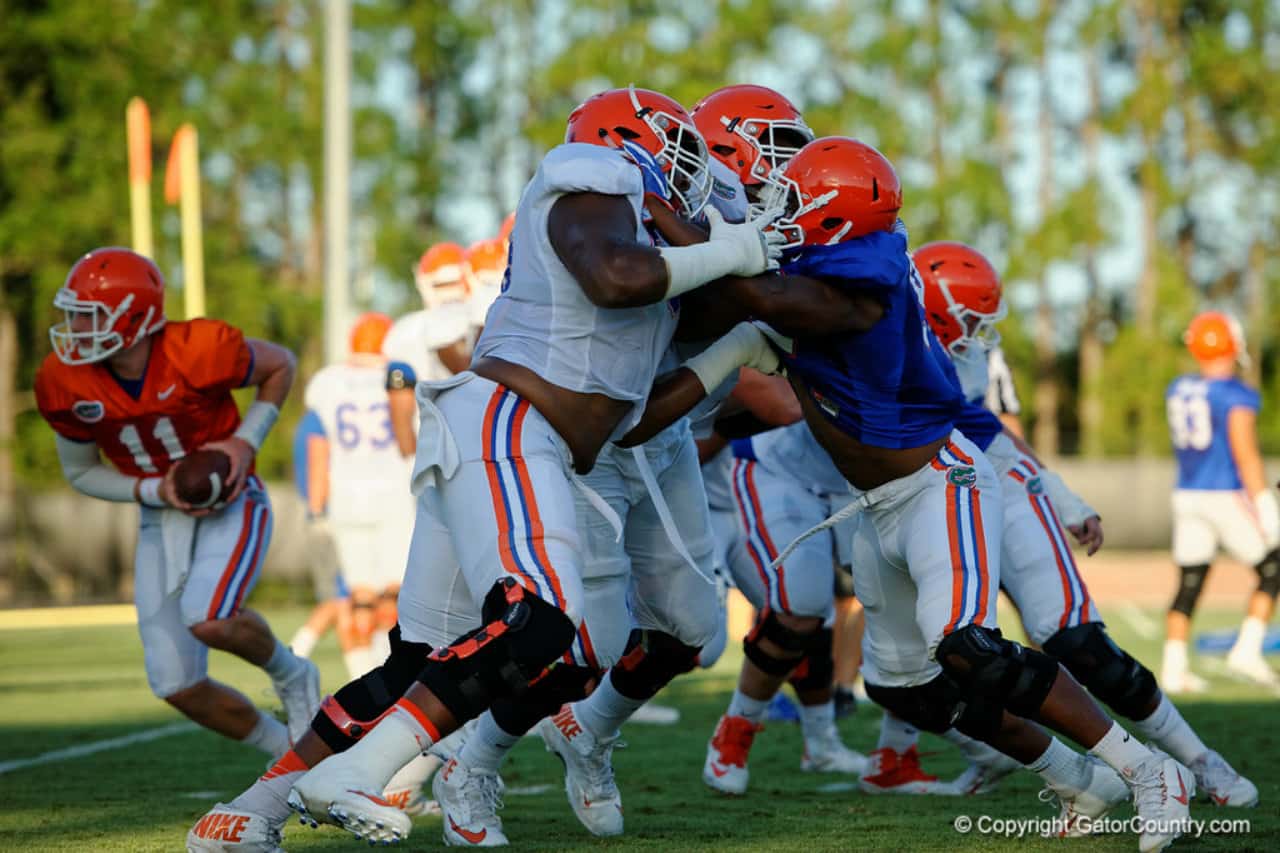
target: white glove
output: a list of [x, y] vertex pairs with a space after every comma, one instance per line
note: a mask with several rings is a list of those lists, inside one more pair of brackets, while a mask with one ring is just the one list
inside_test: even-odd
[[1062, 524], [1067, 527], [1079, 526], [1088, 519], [1100, 515], [1078, 495], [1071, 490], [1057, 473], [1043, 467], [1040, 472], [1040, 480], [1050, 501], [1057, 513]]
[[692, 371], [708, 393], [744, 365], [765, 373], [777, 372], [779, 362], [764, 333], [752, 322], [740, 322], [727, 333], [702, 352], [685, 362], [683, 366]]
[[1253, 502], [1258, 517], [1258, 521], [1268, 548], [1280, 544], [1280, 506], [1277, 502], [1275, 494], [1271, 489], [1266, 489], [1253, 496]]
[[711, 231], [707, 242], [686, 247], [663, 247], [659, 249], [668, 268], [669, 287], [665, 297], [670, 298], [727, 275], [752, 276], [777, 267], [781, 252], [779, 244], [782, 238], [773, 232], [764, 233], [764, 229], [783, 213], [780, 209], [765, 210], [755, 218], [743, 223], [726, 223], [718, 210], [709, 207], [706, 212]]

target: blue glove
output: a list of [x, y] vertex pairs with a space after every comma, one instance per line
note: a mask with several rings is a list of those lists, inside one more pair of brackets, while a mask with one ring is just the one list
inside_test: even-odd
[[620, 150], [623, 156], [638, 166], [642, 174], [644, 191], [646, 195], [655, 195], [670, 205], [670, 192], [666, 176], [661, 166], [654, 155], [642, 146], [632, 140], [624, 140]]

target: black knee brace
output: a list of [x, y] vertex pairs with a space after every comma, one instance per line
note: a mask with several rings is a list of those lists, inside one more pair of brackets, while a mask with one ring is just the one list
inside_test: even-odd
[[827, 628], [820, 628], [811, 638], [806, 655], [792, 673], [788, 680], [796, 691], [812, 691], [831, 687], [834, 675], [833, 646], [833, 631]]
[[347, 684], [325, 700], [310, 726], [334, 752], [342, 752], [356, 742], [388, 712], [412, 684], [432, 651], [431, 645], [405, 642], [401, 637], [400, 626], [396, 625], [389, 634], [391, 652], [383, 664], [358, 679]]
[[1058, 676], [1058, 662], [1045, 654], [1031, 650], [1003, 638], [999, 630], [970, 624], [945, 636], [935, 651], [937, 661], [944, 671], [966, 693], [991, 699], [1018, 716], [1035, 717]]
[[1115, 645], [1101, 623], [1088, 623], [1058, 631], [1043, 644], [1044, 651], [1059, 660], [1077, 680], [1120, 715], [1135, 720], [1148, 717], [1159, 688], [1153, 675], [1146, 667]]
[[[744, 655], [762, 671], [770, 675], [781, 676], [789, 675], [807, 653], [814, 634], [798, 632], [782, 624], [772, 610], [766, 609], [760, 616], [750, 633], [743, 640]], [[762, 648], [760, 640], [767, 640], [786, 654], [780, 657]]]
[[465, 634], [446, 647], [434, 650], [417, 677], [445, 706], [460, 724], [477, 716], [499, 698], [522, 692], [568, 649], [576, 633], [573, 623], [562, 611], [528, 591], [512, 578], [504, 578], [496, 583], [485, 598], [481, 609], [482, 627]]
[[1275, 549], [1266, 555], [1262, 561], [1254, 567], [1259, 576], [1257, 591], [1265, 594], [1274, 600], [1280, 592], [1280, 549]]
[[505, 732], [518, 736], [527, 732], [542, 719], [555, 713], [562, 705], [585, 698], [597, 682], [602, 673], [597, 669], [560, 663], [550, 669], [548, 673], [531, 686], [518, 697], [509, 696], [496, 700], [489, 709], [495, 720]]
[[693, 669], [697, 664], [699, 648], [686, 645], [671, 635], [661, 631], [636, 629], [631, 632], [623, 656], [610, 672], [610, 679], [619, 693], [631, 699], [646, 700], [653, 697], [674, 678]]
[[1210, 568], [1209, 564], [1200, 564], [1179, 567], [1180, 574], [1179, 587], [1170, 607], [1170, 611], [1180, 613], [1188, 617], [1192, 614], [1203, 588], [1204, 581]]

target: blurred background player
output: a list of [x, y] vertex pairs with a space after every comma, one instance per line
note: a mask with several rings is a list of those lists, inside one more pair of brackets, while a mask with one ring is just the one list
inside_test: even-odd
[[[94, 498], [142, 504], [135, 564], [135, 602], [149, 685], [155, 694], [199, 725], [277, 756], [288, 749], [291, 738], [301, 736], [320, 703], [317, 669], [278, 641], [263, 618], [242, 603], [257, 580], [271, 535], [272, 513], [268, 496], [253, 471], [254, 457], [276, 419], [293, 381], [295, 365], [291, 352], [267, 341], [245, 338], [238, 329], [211, 318], [166, 324], [163, 276], [151, 260], [122, 247], [90, 251], [73, 266], [53, 302], [66, 318], [49, 331], [54, 350], [41, 364], [34, 383], [38, 410], [54, 430], [62, 471], [73, 488]], [[254, 706], [241, 692], [207, 677], [208, 648], [229, 652], [266, 671], [288, 714], [289, 729]], [[173, 474], [178, 460], [196, 449], [220, 450], [232, 460], [221, 505], [197, 509], [177, 497]], [[257, 397], [242, 420], [230, 390], [257, 386]]]
[[499, 294], [507, 262], [507, 241], [501, 237], [475, 242], [466, 250], [466, 271], [470, 293], [468, 299], [471, 317], [471, 324], [477, 333], [483, 328], [488, 310]]
[[1261, 395], [1236, 377], [1236, 368], [1246, 356], [1240, 327], [1233, 318], [1218, 312], [1204, 312], [1193, 319], [1183, 339], [1198, 364], [1198, 373], [1181, 376], [1171, 383], [1166, 394], [1167, 416], [1179, 474], [1173, 497], [1173, 558], [1180, 571], [1179, 587], [1167, 616], [1161, 682], [1169, 692], [1199, 692], [1208, 686], [1188, 668], [1187, 644], [1191, 617], [1218, 547], [1257, 570], [1260, 582], [1248, 602], [1247, 613], [1235, 643], [1227, 657], [1227, 669], [1254, 682], [1272, 688], [1280, 686], [1280, 679], [1262, 657], [1262, 644], [1280, 586], [1280, 507], [1265, 479], [1256, 426]]
[[423, 302], [423, 308], [400, 317], [386, 335], [382, 350], [387, 359], [386, 385], [393, 435], [403, 456], [412, 456], [416, 443], [417, 406], [413, 394], [416, 381], [440, 381], [466, 369], [470, 360], [472, 319], [464, 249], [456, 243], [443, 242], [430, 247], [421, 257], [414, 273], [415, 283]]
[[310, 504], [310, 470], [316, 464], [327, 463], [328, 450], [323, 425], [316, 413], [308, 411], [299, 421], [294, 433], [293, 452], [294, 485], [306, 508], [306, 560], [317, 603], [304, 623], [290, 639], [289, 646], [300, 657], [309, 658], [320, 639], [330, 630], [337, 626], [340, 611], [348, 606], [347, 594], [339, 573], [334, 545], [323, 516], [312, 512]]
[[309, 439], [308, 506], [311, 516], [327, 518], [350, 606], [339, 609], [339, 639], [350, 678], [357, 678], [380, 664], [386, 653], [385, 643], [375, 642], [375, 633], [384, 635], [394, 624], [394, 602], [403, 574], [413, 523], [413, 502], [408, 490], [409, 467], [393, 435], [386, 385], [386, 359], [381, 350], [392, 320], [383, 314], [369, 313], [360, 317], [351, 329], [350, 354], [344, 363], [324, 367], [313, 376], [304, 392], [307, 410], [319, 420], [323, 433]]

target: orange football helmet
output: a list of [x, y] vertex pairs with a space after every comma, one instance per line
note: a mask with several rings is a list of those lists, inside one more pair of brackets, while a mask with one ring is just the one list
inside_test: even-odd
[[468, 294], [465, 252], [460, 245], [450, 242], [443, 242], [431, 246], [421, 257], [415, 269], [415, 282], [425, 305], [429, 308], [445, 303], [465, 300]]
[[384, 314], [375, 312], [367, 312], [358, 317], [353, 325], [350, 336], [350, 349], [353, 354], [381, 355], [385, 338], [391, 327], [393, 322], [390, 317]]
[[1002, 285], [998, 275], [987, 259], [975, 249], [959, 242], [933, 242], [920, 247], [911, 256], [924, 285], [924, 304], [929, 325], [949, 353], [958, 354], [974, 343], [988, 349], [998, 343], [999, 337], [994, 325], [1006, 316], [1007, 310], [1002, 299]]
[[510, 237], [515, 225], [515, 213], [511, 211], [504, 219], [500, 227], [498, 239], [504, 244], [510, 243]]
[[507, 252], [505, 243], [500, 237], [475, 242], [467, 249], [466, 254], [468, 269], [471, 279], [470, 284], [473, 290], [482, 287], [497, 286], [501, 281], [507, 265]]
[[1196, 360], [1202, 362], [1225, 358], [1233, 358], [1240, 359], [1246, 352], [1243, 330], [1236, 319], [1225, 313], [1216, 311], [1201, 312], [1191, 322], [1183, 337], [1186, 346]]
[[762, 192], [760, 207], [784, 209], [783, 215], [771, 226], [784, 236], [783, 250], [806, 245], [832, 244], [878, 231], [887, 231], [893, 228], [903, 201], [901, 184], [891, 163], [873, 147], [849, 137], [823, 137], [809, 143], [789, 161], [783, 171], [771, 173]]
[[664, 94], [632, 86], [625, 89], [613, 89], [594, 95], [575, 108], [569, 117], [564, 142], [580, 142], [616, 148], [628, 153], [643, 170], [645, 166], [629, 147], [637, 144], [653, 158], [666, 179], [666, 187], [680, 212], [689, 217], [697, 216], [710, 197], [712, 182], [708, 167], [708, 155], [705, 143], [686, 110], [677, 102]]
[[745, 187], [760, 186], [774, 168], [781, 168], [815, 137], [796, 108], [785, 96], [766, 86], [737, 84], [720, 88], [703, 98], [691, 111], [693, 122], [706, 141], [710, 153], [738, 175]]
[[64, 321], [51, 327], [49, 333], [54, 352], [62, 362], [71, 365], [99, 362], [128, 347], [165, 325], [163, 276], [151, 260], [127, 248], [107, 247], [90, 251], [71, 268], [63, 285], [54, 296], [53, 305], [64, 312]]

